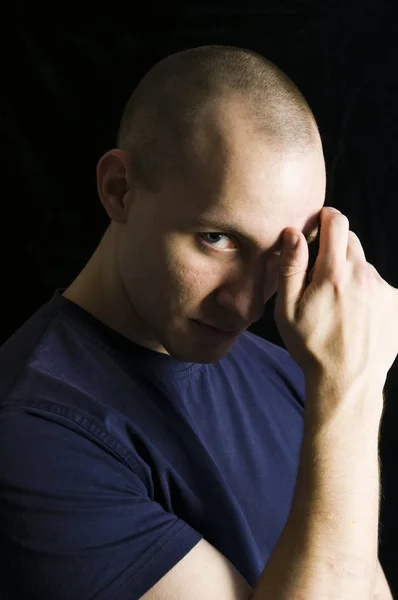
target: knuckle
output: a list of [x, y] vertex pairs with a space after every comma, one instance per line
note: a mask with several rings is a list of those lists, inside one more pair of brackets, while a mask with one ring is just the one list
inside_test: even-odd
[[368, 273], [374, 276], [383, 281], [374, 265], [370, 263], [366, 263], [368, 268]]
[[358, 276], [362, 279], [368, 280], [370, 277], [374, 275], [374, 271], [371, 269], [372, 265], [371, 265], [365, 261], [358, 260], [356, 264], [356, 272]]
[[355, 271], [355, 277], [361, 287], [365, 288], [365, 292], [372, 289], [376, 282], [375, 273], [370, 264], [365, 262], [359, 261], [356, 266]]

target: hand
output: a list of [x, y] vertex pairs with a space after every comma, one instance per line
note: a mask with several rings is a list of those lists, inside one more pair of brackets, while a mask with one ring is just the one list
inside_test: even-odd
[[280, 259], [279, 284], [275, 303], [274, 318], [282, 339], [292, 357], [298, 364], [306, 377], [325, 376], [347, 389], [359, 378], [369, 378], [383, 386], [388, 372], [398, 353], [398, 291], [388, 284], [367, 261], [360, 241], [354, 232], [350, 231], [348, 218], [331, 207], [324, 207], [320, 214], [321, 224], [319, 251], [311, 274], [310, 283], [306, 287], [306, 273], [308, 266], [309, 251], [305, 238], [299, 230], [292, 228], [285, 230], [299, 235], [297, 249], [282, 252]]

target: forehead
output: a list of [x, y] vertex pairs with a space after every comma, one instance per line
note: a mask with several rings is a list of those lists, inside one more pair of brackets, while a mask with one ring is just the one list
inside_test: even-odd
[[264, 152], [253, 152], [251, 157], [247, 151], [243, 158], [230, 156], [228, 163], [224, 165], [221, 171], [211, 173], [196, 179], [194, 185], [185, 186], [181, 193], [186, 202], [178, 202], [178, 214], [186, 226], [217, 222], [223, 227], [221, 231], [234, 228], [256, 240], [267, 240], [267, 244], [275, 242], [285, 227], [292, 226], [301, 230], [305, 235], [313, 230], [319, 222], [319, 214], [325, 199], [326, 178], [323, 157], [315, 155], [286, 160], [271, 153], [267, 156]]

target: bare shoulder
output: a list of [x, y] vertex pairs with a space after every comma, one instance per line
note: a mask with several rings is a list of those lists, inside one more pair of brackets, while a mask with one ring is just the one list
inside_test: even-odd
[[228, 559], [203, 538], [178, 563], [141, 598], [141, 600], [208, 600], [214, 598], [218, 600], [249, 600], [253, 590]]

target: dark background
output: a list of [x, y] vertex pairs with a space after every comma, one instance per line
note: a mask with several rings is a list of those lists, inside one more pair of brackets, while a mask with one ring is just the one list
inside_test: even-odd
[[[225, 44], [250, 48], [268, 57], [287, 73], [301, 89], [316, 116], [323, 141], [328, 183], [325, 205], [337, 206], [350, 220], [350, 228], [358, 234], [369, 261], [390, 284], [398, 289], [396, 162], [398, 88], [397, 83], [397, 11], [391, 2], [327, 1], [254, 2], [250, 1], [230, 4], [199, 1], [160, 8], [145, 1], [145, 5], [112, 3], [105, 6], [74, 10], [57, 5], [57, 13], [35, 6], [16, 5], [3, 13], [1, 43], [2, 84], [0, 88], [1, 214], [0, 240], [2, 257], [0, 343], [4, 342], [39, 306], [50, 299], [57, 287], [67, 287], [92, 254], [109, 220], [97, 196], [95, 167], [102, 154], [115, 145], [116, 132], [123, 107], [138, 81], [153, 64], [170, 53], [205, 44]], [[382, 423], [380, 447], [383, 494], [380, 519], [380, 560], [389, 582], [398, 599], [398, 522], [394, 511], [397, 501], [398, 417], [398, 365], [396, 360], [387, 377], [386, 406]], [[273, 319], [273, 298], [265, 308], [264, 317], [249, 330], [283, 346]], [[311, 267], [317, 252], [316, 247], [311, 252]]]

